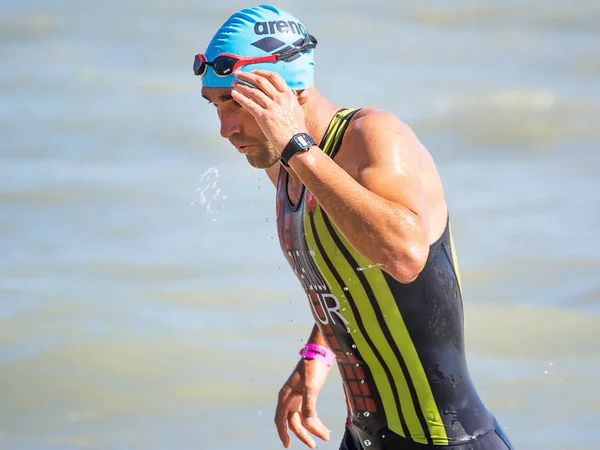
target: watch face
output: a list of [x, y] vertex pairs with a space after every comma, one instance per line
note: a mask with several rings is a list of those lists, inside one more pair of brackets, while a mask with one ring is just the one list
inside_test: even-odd
[[299, 135], [297, 136], [296, 137], [296, 141], [300, 147], [305, 148], [311, 145], [311, 144], [306, 138], [304, 135]]

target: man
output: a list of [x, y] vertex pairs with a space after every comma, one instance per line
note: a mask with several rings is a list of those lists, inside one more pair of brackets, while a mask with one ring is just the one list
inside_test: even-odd
[[478, 396], [469, 376], [464, 355], [463, 316], [458, 268], [450, 233], [448, 214], [441, 183], [432, 158], [408, 126], [386, 111], [371, 109], [345, 109], [326, 100], [315, 87], [313, 50], [317, 43], [298, 19], [272, 6], [264, 5], [234, 13], [216, 33], [203, 54], [195, 55], [194, 72], [203, 79], [202, 96], [216, 107], [221, 127], [220, 132], [256, 168], [264, 169], [277, 188], [277, 224], [282, 248], [306, 292], [316, 323], [295, 369], [280, 391], [274, 420], [284, 448], [290, 445], [289, 429], [310, 448], [316, 448], [315, 437], [326, 440], [330, 435], [316, 413], [316, 400], [334, 361], [342, 376], [348, 412], [342, 449], [467, 449], [504, 450], [512, 448], [497, 422]]

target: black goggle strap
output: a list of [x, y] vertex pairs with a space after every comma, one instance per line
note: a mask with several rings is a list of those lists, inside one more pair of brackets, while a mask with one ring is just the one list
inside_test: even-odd
[[288, 47], [284, 48], [281, 52], [277, 54], [277, 61], [285, 60], [286, 62], [290, 62], [300, 57], [300, 54], [305, 52], [311, 49], [315, 48], [318, 42], [316, 38], [310, 34], [306, 34], [304, 38], [293, 43], [293, 47]]

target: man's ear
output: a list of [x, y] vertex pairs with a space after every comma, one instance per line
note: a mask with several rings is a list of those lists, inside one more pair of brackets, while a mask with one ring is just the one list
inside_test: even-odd
[[299, 103], [302, 107], [307, 101], [308, 97], [308, 91], [305, 89], [301, 90], [295, 90], [294, 93], [295, 93]]

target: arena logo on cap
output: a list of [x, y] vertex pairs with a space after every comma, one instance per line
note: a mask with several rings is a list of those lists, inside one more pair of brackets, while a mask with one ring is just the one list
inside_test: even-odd
[[307, 35], [307, 30], [301, 23], [292, 21], [276, 20], [278, 21], [272, 21], [256, 22], [254, 26], [254, 31], [256, 35], [260, 35], [280, 33], [291, 33], [303, 35]]
[[[251, 43], [251, 45], [260, 49], [267, 53], [270, 53], [284, 46], [287, 46], [278, 51], [281, 52], [279, 53], [292, 49], [292, 47], [284, 42], [276, 38], [269, 36], [262, 38], [255, 42]], [[284, 59], [285, 62], [290, 62], [300, 57], [299, 53]], [[290, 44], [295, 47], [300, 46], [304, 39], [300, 39]]]

